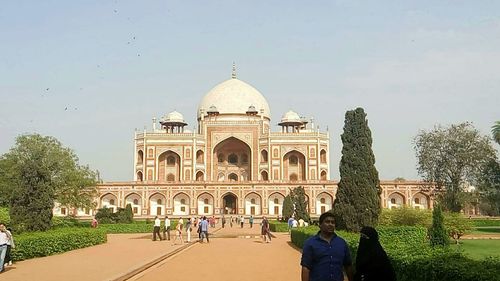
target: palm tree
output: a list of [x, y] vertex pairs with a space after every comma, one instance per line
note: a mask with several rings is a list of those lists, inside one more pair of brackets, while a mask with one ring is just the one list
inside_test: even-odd
[[492, 126], [492, 130], [493, 138], [499, 145], [500, 143], [500, 121], [496, 121], [494, 125]]

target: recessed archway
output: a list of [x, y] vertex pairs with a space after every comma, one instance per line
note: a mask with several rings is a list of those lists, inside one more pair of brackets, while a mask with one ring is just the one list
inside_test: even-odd
[[[222, 172], [227, 175], [227, 180], [238, 180], [243, 181], [248, 180], [252, 180], [251, 168], [252, 164], [251, 148], [244, 142], [234, 137], [229, 137], [216, 145], [213, 151], [214, 167], [211, 179], [219, 179], [218, 175]], [[235, 173], [236, 177], [230, 176], [230, 175]], [[247, 175], [244, 177], [239, 175]]]
[[224, 214], [237, 214], [237, 196], [232, 193], [227, 193], [222, 197], [223, 203], [223, 210]]

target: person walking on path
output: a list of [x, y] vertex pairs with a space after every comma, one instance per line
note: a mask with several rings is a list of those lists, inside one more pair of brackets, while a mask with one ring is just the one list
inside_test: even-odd
[[292, 218], [291, 216], [288, 220], [288, 231], [291, 232], [292, 227], [294, 219], [293, 215]]
[[232, 229], [233, 225], [233, 218], [234, 217], [230, 216], [230, 226]]
[[254, 220], [253, 216], [251, 215], [249, 219], [250, 228], [253, 228], [253, 224]]
[[4, 267], [5, 259], [7, 248], [7, 244], [10, 239], [6, 228], [4, 224], [2, 223], [0, 223], [0, 272], [3, 272], [5, 268]]
[[271, 240], [269, 226], [269, 222], [265, 216], [264, 216], [261, 223], [261, 234], [263, 238], [263, 242], [268, 243], [270, 243]]
[[202, 221], [200, 222], [201, 234], [201, 239], [200, 241], [202, 244], [205, 236], [207, 240], [207, 243], [209, 243], [209, 239], [208, 232], [209, 224], [206, 217], [204, 216]]
[[244, 226], [244, 218], [242, 215], [240, 218], [240, 225], [242, 229]]
[[182, 224], [180, 223], [179, 222], [176, 226], [176, 235], [173, 241], [172, 247], [174, 245], [176, 245], [176, 242], [179, 238], [180, 240], [182, 245], [183, 243], [184, 245], [184, 241], [182, 235]]
[[4, 264], [11, 265], [12, 265], [12, 259], [11, 252], [15, 247], [15, 245], [11, 229], [7, 227], [6, 232], [8, 237], [10, 237], [7, 243], [6, 257], [5, 258]]
[[158, 216], [155, 216], [153, 232], [153, 241], [156, 241], [158, 235], [158, 237], [161, 242], [162, 238], [160, 234], [160, 231], [161, 221]]
[[372, 281], [377, 280], [392, 281], [396, 281], [395, 273], [386, 253], [380, 243], [377, 231], [371, 227], [362, 227], [360, 234], [360, 239], [356, 259], [356, 271], [354, 277], [354, 281]]
[[170, 241], [170, 240], [171, 222], [167, 215], [166, 217], [165, 215], [164, 227], [163, 232], [163, 239], [166, 240]]
[[186, 227], [185, 230], [186, 228], [187, 238], [187, 242], [188, 244], [191, 240], [191, 232], [192, 218], [189, 218], [186, 223]]
[[222, 227], [223, 228], [224, 228], [226, 223], [226, 219], [223, 215], [221, 219]]
[[98, 222], [96, 218], [94, 216], [91, 223], [91, 227], [93, 228], [97, 228], [98, 226]]
[[345, 270], [349, 281], [353, 281], [352, 261], [349, 249], [345, 240], [335, 234], [335, 222], [333, 213], [327, 212], [321, 215], [319, 219], [320, 226], [320, 230], [315, 236], [311, 237], [305, 241], [300, 264], [302, 265], [301, 278], [302, 281], [317, 281], [321, 280], [344, 281], [343, 269]]

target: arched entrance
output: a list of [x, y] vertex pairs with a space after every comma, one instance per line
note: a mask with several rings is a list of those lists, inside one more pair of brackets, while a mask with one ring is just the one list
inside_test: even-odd
[[237, 214], [237, 199], [235, 195], [231, 193], [227, 193], [223, 198], [223, 210], [224, 214]]

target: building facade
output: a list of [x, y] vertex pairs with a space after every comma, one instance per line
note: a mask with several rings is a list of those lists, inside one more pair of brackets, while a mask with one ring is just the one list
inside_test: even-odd
[[[232, 78], [221, 83], [208, 92], [200, 102], [197, 113], [197, 126], [195, 131], [186, 130], [187, 123], [179, 112], [171, 112], [159, 120], [153, 119], [152, 130], [135, 133], [134, 146], [134, 182], [111, 182], [98, 185], [99, 195], [97, 202], [98, 208], [106, 207], [116, 209], [131, 204], [135, 217], [149, 217], [159, 215], [183, 216], [232, 214], [276, 217], [281, 214], [284, 199], [291, 189], [300, 186], [305, 187], [311, 216], [315, 217], [332, 208], [338, 183], [330, 179], [330, 137], [328, 132], [321, 132], [314, 124], [314, 120], [302, 117], [292, 110], [284, 113], [279, 123], [281, 131], [271, 132], [270, 108], [264, 96], [252, 86], [236, 78], [234, 67]], [[432, 202], [429, 196], [420, 190], [421, 182], [383, 182], [382, 204], [385, 209], [405, 205], [421, 208], [432, 208]], [[91, 216], [96, 210], [77, 210], [76, 216]], [[53, 212], [57, 215], [66, 215], [67, 209], [57, 205]]]

